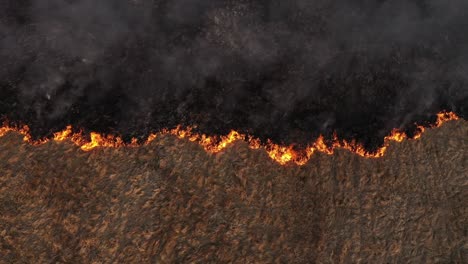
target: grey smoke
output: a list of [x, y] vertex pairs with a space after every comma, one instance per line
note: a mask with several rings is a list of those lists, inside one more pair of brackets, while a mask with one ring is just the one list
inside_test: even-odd
[[[170, 123], [158, 115], [173, 115], [185, 122], [221, 122], [220, 126], [239, 122], [254, 132], [266, 127], [285, 133], [314, 128], [324, 133], [339, 128], [344, 121], [346, 127], [361, 126], [367, 122], [380, 122], [373, 132], [381, 136], [394, 126], [405, 127], [419, 115], [432, 114], [442, 105], [463, 115], [467, 113], [468, 39], [468, 1], [461, 0], [329, 1], [293, 0], [289, 1], [139, 0], [55, 0], [19, 1], [7, 0], [1, 5], [0, 36], [0, 76], [3, 87], [13, 84], [18, 93], [18, 112], [35, 112], [35, 122], [50, 123], [64, 118], [87, 97], [90, 105], [117, 92], [124, 99], [115, 105], [117, 127], [147, 126], [153, 122]], [[375, 110], [386, 120], [359, 120], [362, 112]], [[303, 111], [305, 116], [295, 116]]]

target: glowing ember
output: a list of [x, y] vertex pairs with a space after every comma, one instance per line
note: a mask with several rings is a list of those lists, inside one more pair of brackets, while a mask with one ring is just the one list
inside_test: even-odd
[[[345, 149], [363, 157], [370, 158], [375, 158], [382, 157], [385, 153], [391, 141], [401, 142], [409, 138], [404, 132], [394, 129], [389, 135], [384, 138], [384, 145], [376, 151], [372, 153], [366, 151], [364, 147], [354, 141], [348, 142], [344, 140], [339, 140], [336, 135], [327, 145], [323, 136], [319, 136], [315, 142], [301, 151], [296, 150], [291, 146], [281, 146], [268, 141], [263, 147], [260, 140], [234, 131], [225, 136], [209, 136], [202, 134], [193, 133], [191, 128], [177, 127], [171, 130], [164, 130], [156, 134], [150, 134], [144, 144], [149, 144], [160, 135], [168, 134], [200, 144], [207, 152], [214, 153], [218, 153], [234, 142], [240, 140], [248, 141], [249, 148], [254, 149], [264, 148], [270, 158], [282, 165], [293, 162], [298, 165], [304, 165], [316, 151], [331, 155], [336, 148]], [[119, 137], [91, 132], [89, 136], [90, 140], [86, 140], [82, 133], [73, 133], [72, 127], [68, 126], [62, 131], [54, 133], [53, 139], [32, 140], [27, 125], [20, 128], [11, 127], [5, 124], [0, 129], [0, 137], [10, 132], [17, 132], [23, 135], [23, 140], [35, 145], [46, 143], [52, 140], [58, 142], [69, 140], [79, 147], [84, 151], [89, 151], [98, 147], [133, 147], [140, 146], [136, 138], [132, 138], [130, 143], [126, 143]], [[451, 112], [442, 112], [437, 115], [437, 119], [435, 123], [432, 127], [439, 127], [446, 122], [459, 119], [457, 115]], [[419, 139], [425, 130], [424, 126], [417, 126], [417, 129], [412, 139]]]

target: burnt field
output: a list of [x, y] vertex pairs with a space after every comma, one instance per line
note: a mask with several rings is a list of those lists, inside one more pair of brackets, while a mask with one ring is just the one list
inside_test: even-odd
[[243, 0], [79, 0], [5, 0], [0, 3], [0, 122], [6, 120], [30, 127], [32, 136], [36, 139], [47, 137], [69, 125], [84, 131], [118, 135], [129, 141], [132, 137], [145, 138], [151, 133], [180, 126], [193, 128], [199, 133], [210, 135], [223, 135], [232, 130], [276, 143], [305, 145], [322, 135], [330, 139], [335, 132], [340, 139], [355, 140], [371, 152], [381, 146], [384, 138], [396, 127], [411, 135], [416, 131], [415, 123], [426, 126], [433, 123], [439, 111], [449, 111], [464, 119], [468, 119], [468, 25], [466, 0], [358, 1], [328, 0], [309, 1]]
[[146, 262], [169, 263], [211, 263], [215, 262], [260, 263], [329, 263], [333, 262], [398, 263], [461, 263], [467, 261], [466, 229], [468, 221], [466, 182], [468, 178], [468, 125], [465, 120], [449, 122], [440, 128], [427, 130], [420, 140], [408, 140], [401, 143], [392, 143], [384, 157], [376, 159], [366, 159], [344, 150], [337, 150], [333, 156], [317, 152], [305, 166], [279, 165], [270, 159], [262, 149], [252, 150], [243, 142], [237, 142], [216, 155], [207, 153], [197, 144], [168, 135], [158, 138], [149, 145], [135, 148], [98, 148], [86, 153], [69, 142], [50, 142], [36, 147], [23, 142], [19, 134], [9, 133], [0, 139], [0, 263], [52, 262], [81, 263], [137, 263]]
[[0, 263], [277, 263], [467, 263], [467, 212], [468, 80], [468, 0], [414, 0], [410, 1], [276, 0], [5, 0], [0, 2], [0, 199]]

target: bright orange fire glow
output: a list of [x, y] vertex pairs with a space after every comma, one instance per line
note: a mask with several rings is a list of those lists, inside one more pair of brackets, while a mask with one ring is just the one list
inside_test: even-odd
[[[404, 132], [397, 129], [393, 129], [390, 135], [386, 136], [384, 140], [384, 145], [375, 152], [371, 153], [365, 150], [363, 146], [354, 141], [348, 142], [344, 140], [339, 140], [336, 134], [328, 145], [323, 136], [319, 136], [316, 141], [301, 151], [296, 150], [291, 146], [280, 146], [269, 141], [264, 145], [261, 144], [260, 140], [234, 131], [225, 136], [210, 136], [194, 133], [190, 127], [188, 128], [178, 127], [170, 130], [164, 130], [158, 133], [149, 135], [147, 139], [143, 144], [148, 144], [155, 140], [158, 136], [168, 134], [200, 144], [208, 153], [218, 153], [234, 142], [241, 140], [245, 141], [249, 144], [249, 148], [254, 149], [264, 148], [270, 158], [282, 165], [290, 163], [294, 163], [298, 165], [303, 165], [310, 159], [315, 152], [320, 152], [332, 155], [337, 148], [345, 149], [363, 157], [372, 158], [382, 157], [385, 153], [391, 141], [401, 142], [409, 138]], [[58, 142], [69, 140], [79, 147], [84, 151], [89, 151], [98, 147], [135, 147], [141, 145], [136, 138], [133, 138], [130, 143], [126, 143], [119, 137], [91, 132], [89, 136], [90, 140], [81, 133], [73, 133], [72, 127], [68, 126], [62, 131], [54, 133], [53, 139], [45, 139], [33, 141], [29, 132], [29, 128], [25, 126], [18, 128], [12, 127], [5, 124], [0, 130], [0, 138], [10, 132], [16, 132], [23, 135], [23, 140], [35, 145], [47, 143], [52, 140]], [[432, 127], [439, 127], [446, 122], [459, 119], [457, 115], [452, 112], [442, 112], [437, 115], [437, 119], [435, 123]], [[426, 128], [422, 126], [417, 126], [417, 130], [412, 139], [420, 139]]]

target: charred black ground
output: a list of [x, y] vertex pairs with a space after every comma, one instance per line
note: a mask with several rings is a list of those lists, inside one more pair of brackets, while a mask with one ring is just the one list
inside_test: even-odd
[[127, 0], [5, 0], [0, 2], [0, 115], [11, 121], [30, 125], [34, 137], [48, 136], [70, 124], [82, 129], [122, 135], [126, 138], [143, 137], [151, 132], [180, 125], [196, 126], [198, 131], [209, 134], [226, 134], [232, 129], [276, 142], [289, 144], [309, 142], [319, 134], [331, 135], [335, 130], [340, 138], [356, 139], [370, 149], [379, 145], [392, 128], [403, 128], [412, 133], [415, 121], [421, 124], [434, 122], [436, 113], [442, 110], [453, 111], [466, 120], [468, 112], [468, 2], [464, 0], [362, 1], [295, 1]]

